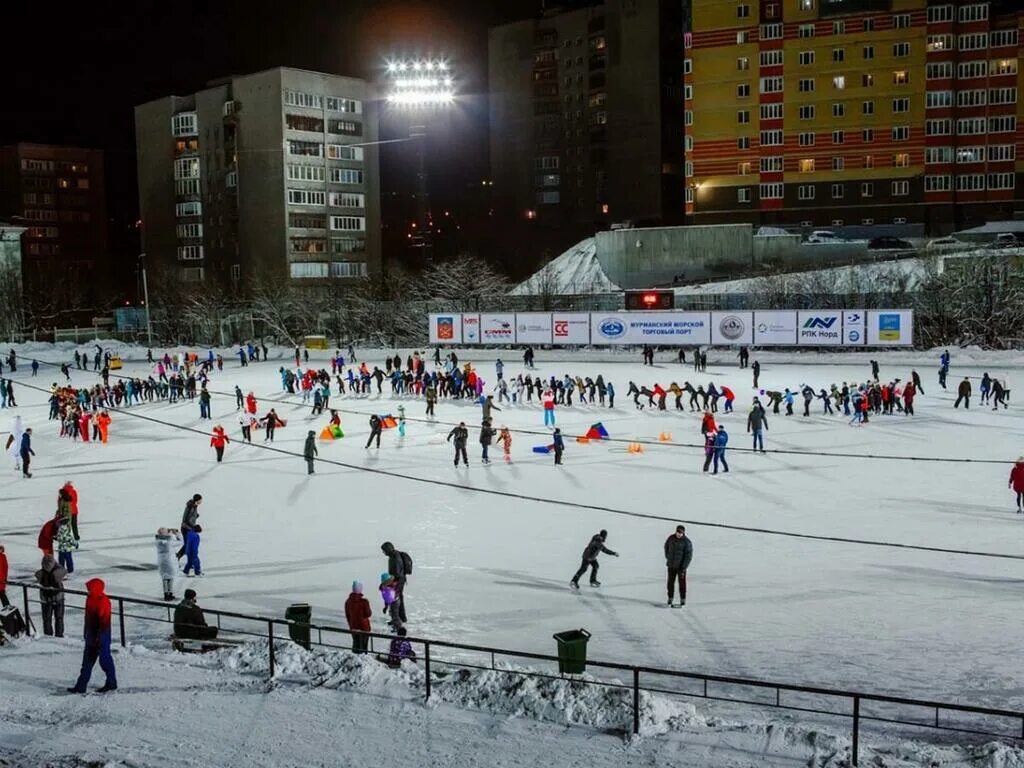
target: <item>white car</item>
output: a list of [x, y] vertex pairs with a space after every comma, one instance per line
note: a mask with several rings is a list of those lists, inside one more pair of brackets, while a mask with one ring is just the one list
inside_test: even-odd
[[952, 236], [946, 236], [944, 237], [936, 238], [929, 241], [926, 246], [926, 251], [931, 252], [944, 252], [968, 250], [973, 246]]
[[840, 237], [833, 232], [828, 230], [815, 230], [808, 236], [806, 244], [831, 244], [846, 243], [848, 241]]

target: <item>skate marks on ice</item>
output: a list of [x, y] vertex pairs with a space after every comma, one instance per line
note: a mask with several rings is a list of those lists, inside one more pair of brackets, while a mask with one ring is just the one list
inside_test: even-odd
[[[962, 571], [955, 571], [943, 568], [929, 568], [920, 566], [875, 564], [871, 566], [876, 569], [895, 572], [904, 576], [916, 577], [916, 581], [929, 584], [944, 583], [954, 588], [963, 588], [965, 582], [970, 582], [976, 585], [986, 585], [986, 589], [992, 592], [1003, 592], [1011, 589], [1015, 594], [1024, 582], [1024, 577], [1010, 577], [986, 575]], [[972, 590], [962, 589], [965, 593], [973, 594]], [[884, 579], [884, 583], [891, 584], [891, 579]]]

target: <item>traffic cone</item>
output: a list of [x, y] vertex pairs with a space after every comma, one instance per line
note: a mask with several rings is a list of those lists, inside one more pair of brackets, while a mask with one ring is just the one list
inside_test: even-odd
[[587, 436], [579, 436], [576, 438], [576, 442], [580, 444], [587, 444], [591, 441], [590, 440]]
[[673, 439], [671, 433], [665, 432], [661, 432], [658, 437], [659, 442], [671, 442]]
[[644, 452], [641, 444], [637, 442], [634, 442], [629, 444], [627, 451], [632, 454], [640, 454]]

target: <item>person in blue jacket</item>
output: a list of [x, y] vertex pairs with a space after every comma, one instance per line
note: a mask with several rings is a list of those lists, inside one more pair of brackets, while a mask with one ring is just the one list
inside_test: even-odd
[[787, 388], [786, 387], [783, 398], [786, 408], [786, 415], [789, 416], [793, 415], [793, 406], [795, 398], [794, 393]]
[[614, 408], [615, 390], [613, 384], [609, 381], [607, 384], [607, 394], [609, 401], [609, 408]]
[[720, 425], [714, 440], [713, 473], [717, 475], [720, 462], [725, 473], [729, 472], [729, 468], [725, 458], [726, 448], [728, 441], [728, 435], [726, 429]]
[[19, 453], [21, 461], [21, 466], [24, 477], [31, 479], [32, 475], [29, 471], [30, 457], [35, 456], [34, 451], [31, 446], [31, 442], [32, 428], [27, 428], [21, 436], [21, 442], [19, 448]]
[[553, 436], [554, 465], [561, 465], [562, 463], [561, 458], [564, 451], [564, 440], [559, 428], [555, 428]]
[[185, 575], [189, 575], [189, 571], [193, 569], [195, 576], [201, 576], [201, 565], [199, 557], [200, 535], [201, 527], [198, 525], [184, 532], [184, 543], [185, 553], [187, 560], [183, 571]]

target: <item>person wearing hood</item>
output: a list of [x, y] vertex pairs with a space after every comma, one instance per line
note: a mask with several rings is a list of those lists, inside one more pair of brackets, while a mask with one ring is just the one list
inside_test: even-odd
[[21, 436], [20, 449], [20, 455], [23, 477], [31, 479], [32, 475], [29, 471], [31, 457], [36, 456], [31, 446], [31, 442], [32, 428], [27, 428]]
[[172, 549], [174, 541], [181, 538], [178, 530], [160, 527], [155, 536], [158, 569], [162, 582], [164, 597], [164, 601], [172, 601], [176, 598], [173, 593], [174, 581], [177, 574], [177, 566]]
[[[78, 525], [78, 516], [79, 512], [78, 501], [78, 493], [72, 482], [68, 479], [59, 491], [66, 491], [70, 507], [70, 519], [72, 532], [75, 540], [80, 540]], [[58, 507], [62, 499], [60, 492], [58, 500]]]
[[404, 599], [404, 590], [408, 576], [411, 571], [411, 557], [408, 561], [409, 565], [407, 569], [407, 554], [398, 550], [389, 540], [381, 544], [381, 550], [388, 559], [388, 574], [394, 581], [398, 604], [399, 617], [402, 623], [407, 621]]
[[371, 623], [372, 610], [369, 602], [363, 593], [363, 584], [358, 581], [353, 581], [350, 594], [345, 603], [345, 614], [348, 626], [352, 634], [352, 649], [354, 653], [366, 653], [368, 649], [369, 638], [365, 633], [372, 632]]
[[95, 664], [97, 659], [106, 676], [105, 684], [97, 691], [103, 694], [117, 689], [116, 671], [110, 648], [111, 642], [111, 601], [105, 593], [105, 582], [100, 579], [90, 579], [85, 585], [88, 592], [85, 608], [83, 661], [79, 677], [74, 686], [68, 689], [68, 692], [85, 694]]
[[230, 441], [230, 440], [223, 427], [218, 425], [213, 428], [213, 433], [210, 441], [210, 445], [215, 448], [217, 463], [222, 463], [225, 447]]
[[208, 640], [216, 639], [219, 628], [208, 626], [202, 610], [196, 602], [197, 594], [194, 589], [185, 589], [184, 598], [175, 608], [173, 619], [175, 637], [179, 639]]
[[1024, 456], [1018, 458], [1010, 474], [1009, 481], [1009, 487], [1013, 490], [1016, 495], [1017, 514], [1024, 513]]
[[63, 582], [67, 575], [65, 569], [58, 564], [51, 554], [42, 556], [41, 567], [34, 574], [36, 581], [40, 586], [39, 595], [43, 624], [44, 635], [50, 636], [63, 637], [64, 633], [64, 593]]
[[602, 530], [597, 534], [593, 536], [583, 552], [581, 565], [571, 580], [570, 585], [575, 589], [579, 589], [579, 578], [590, 568], [590, 586], [599, 587], [601, 582], [597, 581], [598, 564], [597, 557], [602, 552], [615, 557], [620, 556], [616, 552], [609, 549], [605, 546], [608, 534], [606, 530]]
[[309, 430], [304, 445], [303, 453], [307, 466], [307, 474], [314, 474], [314, 467], [315, 457], [319, 454], [315, 443], [316, 437], [314, 430]]

